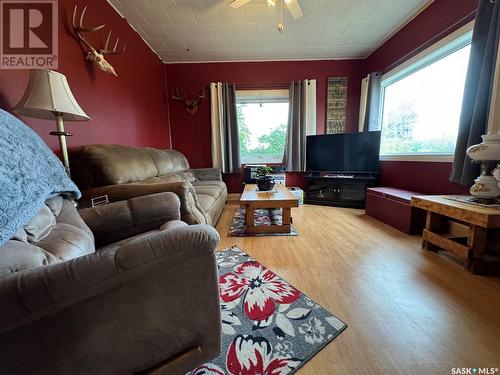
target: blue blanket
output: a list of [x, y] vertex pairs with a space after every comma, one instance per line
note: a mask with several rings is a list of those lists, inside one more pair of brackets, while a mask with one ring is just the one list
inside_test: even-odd
[[82, 195], [77, 187], [67, 175], [61, 162], [35, 132], [14, 116], [0, 109], [0, 247], [8, 240], [24, 225], [28, 223], [41, 208], [46, 199], [61, 194], [78, 198]]

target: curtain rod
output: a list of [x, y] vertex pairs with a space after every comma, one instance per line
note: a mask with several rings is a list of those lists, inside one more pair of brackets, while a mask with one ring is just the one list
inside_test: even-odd
[[285, 83], [265, 84], [252, 84], [254, 83], [248, 84], [240, 84], [236, 83], [235, 85], [237, 89], [256, 89], [254, 90], [261, 89], [274, 89], [272, 88], [280, 89], [287, 88], [289, 87], [289, 83]]
[[[288, 83], [279, 83], [257, 84], [251, 83], [245, 84], [241, 84], [235, 83], [236, 89], [246, 89], [250, 90], [267, 89], [285, 89], [289, 88], [290, 84], [290, 82]], [[319, 86], [319, 82], [317, 80], [316, 85]]]
[[475, 17], [478, 9], [476, 9], [438, 34], [425, 43], [418, 47], [413, 51], [409, 53], [387, 67], [388, 68], [383, 69], [382, 74], [384, 74], [390, 71], [414, 56], [418, 54], [446, 36], [473, 20]]

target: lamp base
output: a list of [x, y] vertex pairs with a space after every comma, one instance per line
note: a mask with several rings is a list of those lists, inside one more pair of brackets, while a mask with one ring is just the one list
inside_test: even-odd
[[59, 143], [62, 155], [63, 163], [64, 166], [68, 175], [71, 176], [70, 172], [69, 159], [67, 149], [66, 140], [66, 136], [72, 136], [72, 134], [68, 133], [64, 130], [63, 117], [61, 113], [56, 112], [54, 113], [56, 121], [57, 131], [50, 132], [49, 134], [58, 136], [59, 140]]
[[49, 135], [58, 136], [73, 136], [73, 134], [68, 132], [53, 131], [49, 133]]
[[471, 202], [478, 203], [484, 205], [496, 205], [500, 204], [500, 200], [497, 198], [485, 198], [473, 197], [472, 199], [471, 197]]
[[500, 196], [500, 188], [497, 180], [489, 171], [489, 164], [487, 161], [482, 163], [482, 172], [480, 176], [476, 179], [474, 185], [470, 189], [471, 195], [480, 200], [485, 199], [487, 200], [496, 198], [496, 197]]

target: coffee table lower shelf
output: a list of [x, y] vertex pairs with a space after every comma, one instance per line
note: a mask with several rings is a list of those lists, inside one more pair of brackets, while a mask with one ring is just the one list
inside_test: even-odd
[[282, 208], [282, 225], [263, 225], [255, 226], [255, 220], [254, 209], [249, 207], [245, 207], [246, 210], [245, 215], [245, 232], [249, 234], [277, 233], [291, 233], [291, 224], [292, 220], [291, 215], [291, 208], [289, 207]]

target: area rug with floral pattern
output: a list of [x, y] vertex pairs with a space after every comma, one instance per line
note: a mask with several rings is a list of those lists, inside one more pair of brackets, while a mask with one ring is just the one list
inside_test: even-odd
[[[297, 232], [292, 224], [290, 233], [273, 233], [251, 234], [245, 233], [245, 208], [236, 208], [228, 234], [229, 237], [261, 236], [297, 236]], [[256, 209], [254, 213], [255, 226], [277, 225], [281, 225], [282, 221], [282, 213], [281, 209]]]
[[291, 374], [295, 372], [343, 331], [347, 325], [280, 277], [238, 248], [234, 247], [224, 251], [217, 252], [217, 259], [219, 270], [220, 299], [222, 316], [222, 347], [221, 354], [218, 358], [191, 371], [188, 375], [276, 375]]

